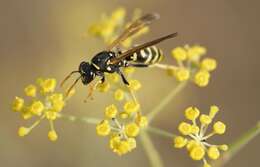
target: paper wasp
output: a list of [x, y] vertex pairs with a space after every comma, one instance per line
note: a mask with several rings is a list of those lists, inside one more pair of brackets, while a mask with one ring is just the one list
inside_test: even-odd
[[154, 46], [154, 45], [159, 43], [163, 41], [177, 36], [177, 32], [156, 39], [140, 45], [138, 45], [126, 51], [122, 52], [118, 50], [121, 43], [138, 32], [142, 28], [150, 24], [155, 20], [159, 19], [159, 15], [154, 13], [150, 13], [143, 16], [136, 20], [125, 29], [120, 36], [109, 45], [106, 50], [100, 52], [93, 57], [90, 62], [84, 62], [86, 61], [81, 62], [77, 71], [72, 71], [63, 81], [61, 84], [62, 86], [66, 80], [70, 78], [73, 73], [79, 73], [80, 75], [70, 87], [67, 92], [68, 94], [81, 78], [83, 84], [86, 85], [90, 83], [94, 80], [96, 76], [101, 77], [102, 84], [105, 80], [105, 73], [117, 73], [121, 76], [123, 83], [127, 85], [129, 84], [126, 78], [122, 72], [120, 68], [123, 67], [147, 67], [160, 61], [162, 54], [161, 50]]

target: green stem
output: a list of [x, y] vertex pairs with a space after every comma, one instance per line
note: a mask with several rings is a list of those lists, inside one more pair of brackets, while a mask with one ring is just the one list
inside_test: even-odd
[[60, 117], [65, 119], [66, 120], [73, 122], [77, 122], [77, 121], [89, 124], [96, 124], [100, 122], [101, 120], [96, 118], [82, 117], [78, 117], [71, 115], [65, 115], [61, 114], [63, 115], [59, 115]]
[[171, 138], [172, 139], [174, 137], [176, 137], [176, 135], [161, 129], [154, 127], [152, 127], [148, 126], [145, 130], [151, 133], [156, 134], [160, 136], [167, 137], [167, 138]]
[[143, 131], [144, 132], [140, 133], [140, 138], [145, 151], [148, 157], [151, 167], [162, 167], [164, 166], [160, 156], [151, 140], [149, 134], [148, 136], [147, 132]]
[[231, 144], [229, 150], [222, 155], [222, 158], [221, 158], [213, 164], [211, 165], [215, 167], [219, 167], [223, 166], [234, 156], [243, 148], [253, 139], [258, 135], [260, 134], [260, 120], [254, 127], [250, 129], [235, 141]]
[[170, 92], [165, 98], [161, 100], [161, 101], [147, 116], [149, 121], [151, 121], [161, 110], [162, 112], [162, 110], [177, 94], [186, 86], [187, 82], [184, 81], [184, 82], [179, 83], [177, 87], [171, 91]]

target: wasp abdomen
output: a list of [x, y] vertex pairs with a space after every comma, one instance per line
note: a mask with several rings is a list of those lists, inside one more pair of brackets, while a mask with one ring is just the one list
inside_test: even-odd
[[129, 60], [135, 62], [135, 63], [139, 63], [148, 65], [157, 63], [162, 60], [163, 56], [162, 51], [158, 48], [155, 46], [150, 46], [152, 47], [148, 47], [141, 50], [137, 52], [133, 53], [133, 55], [129, 57]]

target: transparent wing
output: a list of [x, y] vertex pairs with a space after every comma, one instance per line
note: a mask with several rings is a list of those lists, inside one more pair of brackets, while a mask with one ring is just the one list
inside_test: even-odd
[[124, 52], [118, 57], [112, 59], [111, 62], [113, 64], [120, 62], [120, 61], [125, 59], [130, 56], [134, 53], [141, 50], [142, 49], [143, 49], [147, 47], [152, 46], [161, 42], [168, 39], [176, 37], [178, 33], [176, 32], [171, 34], [170, 34], [156, 39], [152, 41], [150, 41], [146, 43], [139, 45], [131, 49], [126, 51], [127, 52]]
[[111, 50], [119, 45], [125, 40], [129, 37], [135, 34], [141, 29], [146, 26], [150, 24], [155, 20], [159, 19], [159, 14], [153, 13], [149, 13], [136, 20], [129, 26], [124, 30], [122, 34], [107, 47], [107, 50]]

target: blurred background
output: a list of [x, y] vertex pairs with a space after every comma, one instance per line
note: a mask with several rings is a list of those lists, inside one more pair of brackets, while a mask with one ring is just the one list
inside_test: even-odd
[[[182, 113], [185, 108], [192, 105], [199, 107], [203, 112], [207, 113], [211, 104], [219, 105], [222, 112], [216, 117], [228, 125], [227, 133], [223, 136], [213, 138], [216, 143], [230, 143], [254, 125], [259, 119], [260, 80], [259, 75], [259, 45], [260, 41], [259, 31], [260, 27], [259, 20], [259, 1], [255, 0], [247, 1], [239, 0], [219, 1], [198, 0], [151, 0], [147, 1], [129, 0], [76, 0], [72, 1], [66, 0], [23, 0], [0, 0], [0, 6], [0, 68], [1, 82], [0, 109], [1, 113], [0, 122], [0, 158], [1, 166], [8, 167], [18, 166], [23, 167], [54, 167], [114, 166], [128, 167], [133, 166], [150, 166], [148, 161], [140, 144], [132, 153], [122, 157], [113, 154], [107, 145], [108, 140], [97, 136], [93, 125], [88, 125], [57, 120], [55, 125], [60, 139], [55, 143], [50, 142], [47, 137], [49, 126], [46, 121], [36, 128], [25, 138], [18, 138], [17, 133], [18, 126], [31, 124], [21, 119], [19, 115], [11, 111], [10, 106], [13, 99], [16, 95], [22, 96], [24, 87], [39, 77], [54, 77], [60, 80], [70, 71], [76, 69], [82, 60], [88, 60], [97, 52], [105, 47], [101, 41], [90, 37], [82, 39], [82, 34], [86, 31], [88, 26], [99, 19], [103, 12], [109, 13], [119, 6], [126, 7], [130, 14], [135, 8], [139, 8], [146, 12], [159, 12], [162, 18], [152, 25], [151, 32], [138, 41], [145, 41], [171, 32], [178, 31], [180, 35], [176, 39], [160, 44], [165, 53], [170, 53], [171, 49], [177, 46], [187, 44], [200, 44], [208, 48], [208, 56], [216, 58], [219, 64], [208, 87], [202, 89], [191, 84], [172, 101], [154, 121], [153, 125], [171, 132], [177, 132], [176, 125], [184, 119]], [[149, 112], [176, 84], [174, 78], [169, 77], [162, 71], [158, 69], [143, 69], [136, 72], [135, 77], [143, 83], [143, 88], [138, 95], [145, 113]], [[97, 117], [102, 117], [104, 107], [112, 102], [110, 95], [95, 93], [95, 99], [86, 104], [82, 101], [86, 97], [87, 89], [80, 84], [76, 87], [78, 91], [64, 110], [65, 113]], [[176, 150], [171, 147], [171, 142], [161, 137], [152, 135], [152, 138], [162, 157], [166, 167], [173, 166], [185, 167], [199, 165], [189, 158], [184, 150]], [[229, 167], [242, 167], [259, 163], [259, 136], [249, 144], [225, 166]], [[174, 63], [170, 58], [166, 58], [165, 63]]]

